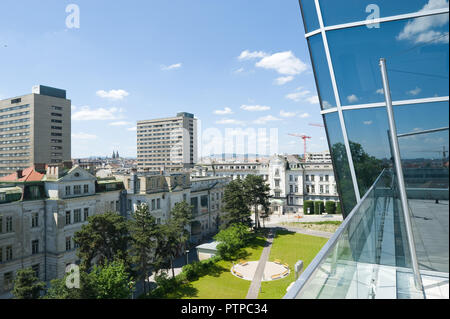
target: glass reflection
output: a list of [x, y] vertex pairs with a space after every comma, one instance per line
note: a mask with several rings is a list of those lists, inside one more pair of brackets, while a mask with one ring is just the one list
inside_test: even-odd
[[306, 33], [319, 29], [319, 24], [316, 11], [315, 2], [314, 0], [301, 0], [300, 3], [302, 14], [304, 20], [305, 30]]
[[308, 38], [308, 41], [311, 53], [311, 58], [313, 66], [321, 103], [322, 109], [328, 109], [336, 106], [329, 69], [324, 49], [322, 36], [323, 35], [319, 34]]
[[351, 105], [380, 102], [384, 102], [384, 97], [378, 59], [382, 57], [386, 58], [392, 97], [393, 101], [441, 96], [448, 96], [449, 41], [448, 28], [448, 14], [441, 14], [432, 16], [382, 23], [379, 28], [370, 29], [365, 26], [329, 31], [327, 36], [338, 88], [342, 105]]
[[324, 120], [327, 130], [331, 154], [338, 188], [342, 202], [342, 211], [344, 218], [348, 215], [356, 204], [356, 199], [348, 162], [348, 160], [339, 120], [337, 113], [324, 114]]
[[448, 8], [448, 1], [444, 0], [408, 0], [406, 6], [404, 1], [380, 0], [342, 0], [338, 1], [334, 0], [320, 0], [320, 4], [325, 27], [328, 26], [359, 21], [364, 21], [368, 19], [373, 19], [373, 15], [379, 14], [379, 17], [385, 17], [422, 11], [427, 11], [442, 8]]

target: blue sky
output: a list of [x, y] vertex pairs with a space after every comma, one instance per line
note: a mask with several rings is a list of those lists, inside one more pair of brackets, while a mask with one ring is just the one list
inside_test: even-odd
[[[0, 74], [0, 97], [5, 98], [31, 93], [32, 85], [41, 84], [66, 89], [73, 106], [72, 115], [72, 157], [110, 155], [115, 149], [125, 156], [136, 156], [136, 120], [172, 116], [181, 111], [191, 112], [200, 120], [202, 128], [217, 128], [224, 134], [226, 128], [278, 128], [279, 152], [303, 153], [303, 142], [287, 133], [305, 133], [313, 137], [308, 143], [308, 151], [322, 151], [327, 149], [324, 128], [308, 126], [308, 123], [322, 123], [298, 0], [231, 0], [227, 1], [209, 0], [96, 1], [72, 0], [23, 1], [1, 0], [0, 5]], [[72, 3], [78, 5], [80, 12], [80, 28], [66, 28], [66, 6]]]

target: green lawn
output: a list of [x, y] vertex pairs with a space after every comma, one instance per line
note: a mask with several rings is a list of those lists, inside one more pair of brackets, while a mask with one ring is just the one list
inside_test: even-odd
[[304, 270], [328, 240], [327, 238], [318, 237], [285, 231], [278, 231], [273, 243], [270, 254], [269, 261], [273, 261], [276, 259], [288, 264], [290, 268], [290, 273], [288, 277], [278, 280], [266, 282], [262, 282], [262, 291], [257, 298], [264, 299], [281, 299], [286, 293], [287, 287], [295, 280], [294, 265], [299, 260], [303, 260]]
[[[232, 266], [232, 261], [218, 261], [212, 274], [201, 277], [199, 280], [191, 282], [190, 285], [189, 293], [181, 298], [185, 299], [245, 299], [251, 282], [246, 280], [240, 279], [231, 274], [230, 270]], [[252, 243], [249, 248], [244, 249], [247, 253], [244, 259], [250, 261], [255, 261], [259, 260], [261, 254], [265, 243], [265, 239], [261, 237], [257, 237]]]

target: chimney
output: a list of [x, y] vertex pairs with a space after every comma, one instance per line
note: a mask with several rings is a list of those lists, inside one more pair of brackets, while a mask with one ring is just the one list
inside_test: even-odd
[[16, 171], [17, 179], [19, 179], [23, 177], [23, 170], [18, 170]]

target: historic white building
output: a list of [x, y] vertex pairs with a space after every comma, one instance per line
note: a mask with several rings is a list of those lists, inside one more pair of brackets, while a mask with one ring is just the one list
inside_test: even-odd
[[336, 185], [332, 163], [328, 152], [322, 152], [320, 153], [309, 153], [306, 157], [307, 161], [305, 162], [295, 155], [274, 155], [268, 161], [254, 162], [221, 162], [201, 164], [196, 165], [192, 173], [195, 176], [216, 176], [229, 177], [233, 179], [241, 178], [242, 179], [249, 175], [258, 175], [263, 177], [267, 182], [270, 187], [271, 203], [271, 207], [272, 213], [280, 214], [293, 213], [303, 213], [303, 204], [305, 200], [322, 201], [332, 201], [336, 202], [339, 200]]

